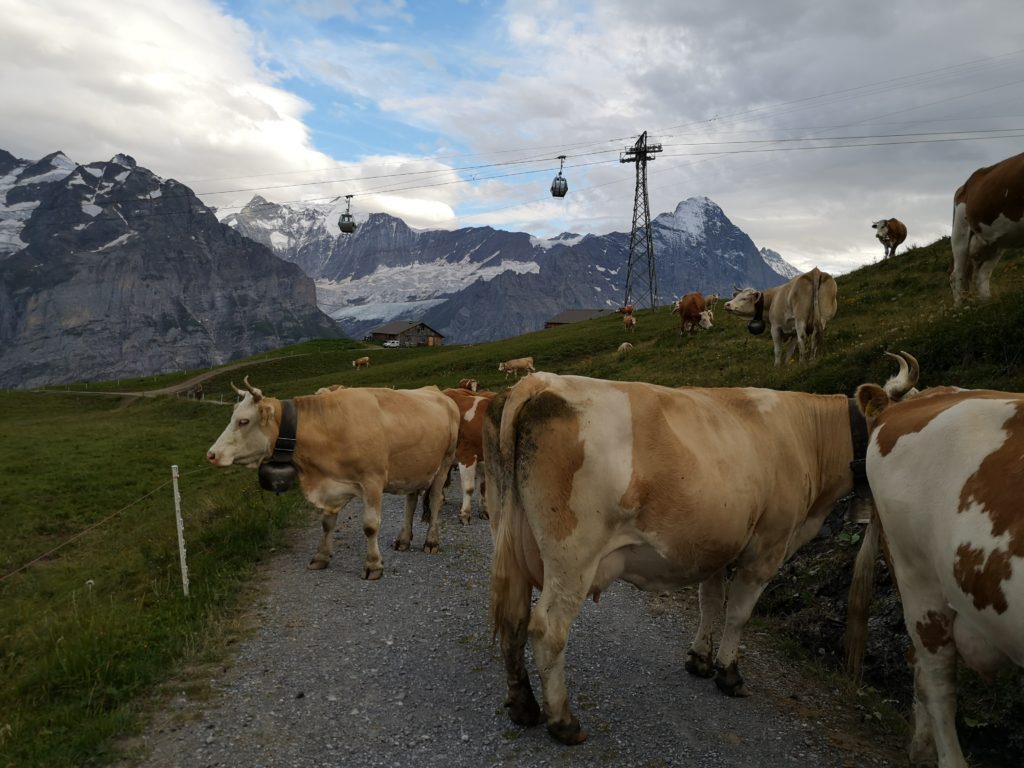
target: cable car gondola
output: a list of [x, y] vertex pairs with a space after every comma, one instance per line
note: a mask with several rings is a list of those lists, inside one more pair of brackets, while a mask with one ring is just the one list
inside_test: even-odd
[[341, 214], [338, 225], [341, 232], [347, 234], [354, 233], [357, 227], [352, 214], [350, 212], [351, 201], [352, 195], [346, 195], [347, 205], [346, 211]]
[[553, 197], [561, 198], [565, 196], [568, 190], [568, 186], [567, 181], [562, 174], [562, 170], [564, 166], [565, 155], [559, 156], [560, 162], [560, 168], [558, 173], [554, 179], [551, 186], [551, 193]]

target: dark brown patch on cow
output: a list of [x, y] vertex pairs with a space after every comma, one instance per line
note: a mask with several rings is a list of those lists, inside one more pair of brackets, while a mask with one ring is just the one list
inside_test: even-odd
[[954, 205], [966, 203], [969, 224], [973, 230], [982, 224], [990, 225], [1002, 214], [1012, 221], [1020, 222], [1024, 216], [1024, 152], [985, 168], [975, 171], [957, 191], [954, 197]]
[[995, 549], [986, 560], [984, 551], [962, 543], [958, 548], [954, 565], [954, 576], [963, 591], [972, 597], [973, 605], [980, 611], [990, 606], [999, 614], [1004, 613], [1008, 607], [1005, 595], [1002, 590], [1001, 582], [1010, 578], [1012, 571], [1009, 552]]
[[578, 521], [570, 505], [574, 476], [584, 462], [583, 445], [579, 437], [579, 421], [577, 411], [560, 396], [550, 391], [544, 391], [526, 401], [516, 416], [515, 431], [517, 436], [516, 471], [519, 486], [531, 485], [544, 500], [545, 525], [548, 531], [556, 540], [562, 541], [573, 533]]
[[916, 632], [925, 648], [931, 653], [936, 653], [942, 648], [952, 642], [951, 629], [951, 621], [947, 615], [931, 610], [925, 614], [924, 620], [916, 622]]
[[991, 521], [993, 538], [1008, 535], [1007, 549], [993, 551], [982, 565], [983, 551], [964, 543], [958, 550], [955, 571], [957, 580], [963, 590], [972, 596], [975, 606], [980, 608], [990, 605], [1000, 614], [1007, 609], [1007, 600], [1000, 583], [1012, 576], [1011, 557], [1024, 558], [1024, 516], [1020, 512], [1019, 500], [1024, 492], [1024, 463], [1020, 462], [1024, 449], [1024, 404], [1018, 404], [1013, 414], [1003, 425], [1008, 437], [999, 448], [985, 457], [978, 469], [964, 484], [959, 498], [959, 512], [965, 512], [973, 505], [978, 504]]

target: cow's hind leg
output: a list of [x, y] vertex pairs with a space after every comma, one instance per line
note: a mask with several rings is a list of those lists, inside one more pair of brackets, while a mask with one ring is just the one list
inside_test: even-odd
[[565, 651], [569, 630], [586, 596], [586, 589], [581, 582], [572, 586], [558, 583], [558, 579], [549, 579], [545, 584], [531, 616], [528, 629], [542, 684], [544, 704], [548, 731], [557, 740], [570, 746], [585, 741], [587, 736], [570, 707], [565, 677]]
[[333, 534], [338, 515], [353, 497], [349, 496], [341, 501], [338, 506], [327, 508], [322, 508], [321, 522], [322, 536], [318, 549], [306, 567], [310, 570], [321, 570], [328, 566], [333, 556]]
[[[412, 524], [415, 511], [419, 496], [419, 492], [414, 492], [406, 495], [406, 499], [402, 529], [394, 544], [394, 548], [398, 551], [407, 551], [410, 547], [412, 536]], [[428, 503], [425, 495], [424, 500], [425, 514]]]
[[379, 540], [378, 536], [381, 522], [382, 489], [371, 488], [364, 491], [363, 530], [367, 540], [367, 552], [362, 577], [368, 580], [378, 580], [383, 574], [383, 561], [379, 546]]
[[435, 476], [427, 493], [430, 509], [429, 525], [423, 547], [423, 551], [430, 553], [435, 553], [439, 551], [439, 528], [438, 524], [440, 513], [444, 498], [445, 471], [439, 470]]
[[540, 707], [535, 697], [530, 681], [525, 659], [525, 646], [527, 641], [532, 589], [528, 581], [521, 579], [510, 579], [508, 583], [508, 593], [504, 602], [505, 609], [497, 629], [499, 635], [506, 674], [508, 693], [505, 703], [510, 718], [515, 724], [528, 727], [538, 725], [543, 719]]
[[471, 521], [471, 514], [472, 500], [475, 489], [476, 481], [476, 459], [472, 465], [466, 465], [460, 462], [458, 464], [462, 493], [462, 504], [459, 515], [460, 522], [464, 525], [469, 525]]
[[724, 571], [720, 571], [699, 584], [700, 622], [695, 638], [688, 652], [685, 668], [690, 674], [701, 677], [712, 677], [715, 673], [713, 662], [713, 634], [721, 625], [724, 603]]

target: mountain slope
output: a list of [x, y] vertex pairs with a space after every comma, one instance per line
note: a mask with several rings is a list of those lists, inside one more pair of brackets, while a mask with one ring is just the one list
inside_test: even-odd
[[315, 306], [315, 285], [297, 266], [279, 260], [269, 250], [223, 225], [189, 188], [173, 180], [162, 180], [123, 154], [108, 161], [78, 165], [58, 151], [34, 163], [0, 154], [0, 383], [0, 387], [28, 387], [75, 381], [141, 376], [217, 364], [312, 337], [340, 335], [336, 325]]
[[[582, 235], [567, 233], [547, 240], [486, 227], [417, 232], [389, 214], [372, 213], [352, 235], [341, 235], [337, 226], [338, 204], [293, 209], [255, 198], [239, 213], [223, 219], [243, 234], [271, 246], [280, 257], [298, 264], [317, 281], [318, 304], [357, 339], [373, 327], [393, 319], [422, 320], [446, 336], [449, 342], [476, 342], [503, 338], [542, 328], [547, 319], [567, 308], [615, 308], [624, 300], [630, 234]], [[796, 270], [779, 257], [769, 264], [746, 234], [739, 230], [713, 201], [703, 196], [681, 202], [673, 212], [660, 214], [651, 223], [660, 303], [667, 304], [686, 291], [726, 292], [735, 284], [771, 287]]]

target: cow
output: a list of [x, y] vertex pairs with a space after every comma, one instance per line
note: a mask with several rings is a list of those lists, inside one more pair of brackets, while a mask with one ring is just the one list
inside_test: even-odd
[[631, 315], [635, 310], [634, 304], [626, 304], [623, 306], [618, 308], [616, 311], [620, 314]]
[[623, 316], [623, 320], [624, 330], [628, 333], [634, 333], [637, 323], [636, 317], [632, 314], [626, 314]]
[[720, 295], [717, 293], [713, 293], [705, 297], [706, 308], [713, 312], [718, 303], [720, 299]]
[[823, 353], [825, 329], [837, 312], [837, 283], [831, 275], [814, 268], [782, 285], [760, 291], [750, 288], [738, 289], [724, 306], [727, 311], [742, 317], [752, 317], [748, 327], [753, 334], [763, 333], [765, 314], [771, 330], [774, 347], [774, 359], [776, 368], [791, 359], [795, 348], [799, 349], [799, 360], [812, 359]]
[[713, 316], [712, 311], [708, 309], [703, 295], [698, 292], [692, 292], [682, 296], [673, 306], [672, 313], [680, 315], [680, 335], [689, 334], [696, 328], [707, 329], [712, 328]]
[[882, 243], [884, 250], [883, 260], [895, 256], [897, 247], [905, 241], [907, 236], [907, 230], [905, 225], [899, 220], [894, 218], [878, 220], [871, 225], [876, 231], [876, 238]]
[[630, 342], [622, 342], [617, 349], [618, 355], [623, 355], [627, 354], [632, 351], [633, 351], [634, 347]]
[[443, 390], [444, 394], [453, 400], [459, 409], [460, 416], [458, 440], [454, 459], [458, 465], [463, 497], [459, 518], [462, 525], [468, 525], [471, 520], [472, 498], [475, 490], [478, 467], [480, 471], [481, 488], [479, 514], [482, 519], [487, 519], [485, 495], [486, 483], [485, 473], [480, 463], [483, 457], [482, 442], [482, 427], [487, 409], [495, 394], [489, 391], [471, 392], [464, 388], [452, 388]]
[[189, 399], [203, 400], [204, 395], [204, 391], [201, 381], [193, 387], [188, 391], [187, 396]]
[[991, 296], [991, 274], [1006, 248], [1024, 246], [1024, 152], [985, 168], [975, 171], [955, 193], [951, 241], [953, 260], [950, 281], [955, 307], [961, 307], [966, 290], [975, 287], [980, 298], [987, 299]]
[[323, 394], [335, 391], [339, 389], [345, 388], [345, 385], [339, 384], [334, 384], [327, 386], [318, 388], [314, 394]]
[[865, 534], [856, 563], [849, 601], [848, 652], [854, 671], [863, 655], [872, 582], [880, 535], [884, 535], [888, 556], [902, 603], [905, 623], [914, 646], [914, 731], [909, 747], [912, 762], [937, 762], [940, 768], [967, 768], [956, 734], [956, 660], [958, 653], [968, 666], [986, 676], [1004, 664], [1024, 665], [1024, 510], [1020, 501], [1024, 496], [1024, 393], [932, 387], [898, 403], [876, 384], [862, 384], [855, 392], [858, 405], [867, 418], [870, 435], [866, 456], [866, 470], [876, 508]]
[[532, 356], [508, 360], [500, 363], [498, 367], [499, 372], [505, 372], [507, 379], [513, 372], [518, 380], [520, 372], [524, 372], [528, 374], [535, 371], [534, 364], [534, 358]]
[[363, 356], [352, 361], [352, 365], [356, 368], [369, 367], [370, 363], [370, 358], [367, 356]]
[[479, 389], [479, 384], [477, 380], [472, 378], [462, 378], [458, 384], [459, 388], [467, 390], [471, 392], [475, 392]]
[[367, 539], [367, 553], [362, 572], [363, 579], [376, 580], [384, 573], [378, 541], [383, 493], [406, 495], [405, 522], [394, 547], [401, 552], [409, 548], [412, 536], [412, 519], [420, 490], [427, 490], [430, 513], [429, 526], [423, 549], [430, 554], [439, 550], [437, 516], [442, 503], [443, 483], [455, 454], [459, 429], [459, 412], [454, 402], [434, 386], [411, 390], [394, 390], [387, 388], [346, 388], [284, 401], [266, 396], [245, 379], [246, 390], [234, 389], [243, 398], [235, 405], [230, 423], [207, 452], [208, 463], [221, 468], [235, 464], [259, 469], [262, 463], [279, 474], [278, 455], [288, 447], [279, 440], [285, 411], [294, 411], [294, 434], [291, 464], [306, 499], [322, 513], [322, 540], [308, 567], [314, 570], [327, 568], [333, 553], [332, 535], [338, 515], [354, 497], [363, 501], [362, 527]]
[[[670, 388], [645, 383], [608, 381], [540, 372], [498, 395], [490, 406], [484, 428], [484, 450], [494, 551], [492, 565], [490, 619], [501, 646], [507, 677], [509, 714], [514, 723], [533, 726], [543, 720], [525, 667], [525, 644], [529, 636], [540, 675], [548, 731], [559, 741], [573, 745], [587, 738], [569, 704], [563, 665], [569, 628], [587, 596], [597, 598], [617, 578], [654, 592], [699, 582], [701, 620], [685, 666], [694, 675], [711, 677], [727, 695], [747, 694], [737, 663], [741, 632], [767, 581], [790, 555], [815, 535], [834, 504], [854, 488], [852, 418], [862, 419], [845, 396], [749, 388]], [[726, 625], [715, 657], [711, 632], [722, 621]], [[733, 573], [725, 605], [725, 573]], [[530, 607], [534, 588], [542, 590], [534, 608]]]

